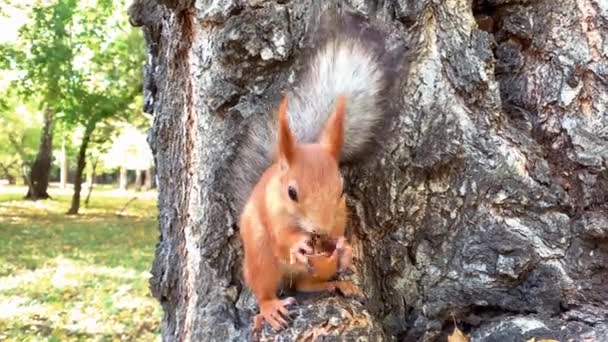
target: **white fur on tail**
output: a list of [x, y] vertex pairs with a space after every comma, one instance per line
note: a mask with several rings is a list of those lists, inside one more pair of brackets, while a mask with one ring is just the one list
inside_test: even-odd
[[337, 97], [342, 94], [346, 96], [346, 108], [344, 142], [342, 153], [342, 161], [348, 161], [361, 153], [374, 138], [374, 128], [381, 124], [385, 115], [381, 106], [382, 97], [380, 93], [385, 83], [385, 77], [377, 56], [358, 39], [346, 38], [340, 40], [333, 39], [323, 46], [311, 60], [307, 70], [298, 87], [287, 95], [290, 127], [300, 143], [311, 143], [317, 141], [327, 119], [334, 109]]

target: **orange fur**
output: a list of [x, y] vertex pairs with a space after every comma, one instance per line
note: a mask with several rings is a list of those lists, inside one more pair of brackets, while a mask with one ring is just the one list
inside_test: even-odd
[[278, 113], [279, 118], [278, 139], [279, 154], [282, 162], [288, 164], [292, 162], [294, 150], [294, 139], [288, 125], [287, 112], [287, 98], [285, 97], [281, 102]]
[[[339, 156], [343, 141], [345, 99], [341, 96], [337, 102], [336, 109], [329, 119], [319, 143], [309, 144], [298, 144], [291, 133], [287, 118], [287, 100], [283, 98], [278, 113], [279, 126], [278, 133], [278, 159], [263, 174], [255, 186], [243, 211], [240, 222], [240, 232], [244, 247], [244, 274], [246, 283], [252, 290], [260, 307], [260, 313], [255, 320], [255, 330], [259, 330], [262, 320], [266, 320], [276, 330], [286, 326], [284, 305], [292, 298], [278, 300], [277, 292], [282, 282], [290, 278], [295, 284], [296, 289], [301, 291], [332, 290], [338, 289], [346, 295], [360, 294], [352, 283], [330, 281], [338, 272], [340, 266], [350, 262], [350, 258], [342, 258], [340, 252], [347, 250], [350, 254], [350, 247], [344, 240], [346, 217], [346, 205], [342, 190], [342, 180], [338, 165]], [[314, 233], [335, 240], [342, 239], [341, 251], [336, 250], [330, 255], [311, 255], [312, 250], [306, 247]], [[290, 187], [295, 192], [296, 200], [292, 199], [289, 194]], [[303, 253], [297, 253], [296, 249], [304, 249]]]

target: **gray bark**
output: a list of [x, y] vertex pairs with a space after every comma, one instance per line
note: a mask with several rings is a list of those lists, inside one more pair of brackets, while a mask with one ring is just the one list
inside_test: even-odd
[[[355, 253], [356, 272], [351, 276], [364, 290], [369, 298], [365, 305], [333, 296], [319, 296], [302, 301], [291, 329], [279, 334], [279, 340], [313, 339], [335, 335], [368, 336], [370, 340], [440, 341], [453, 329], [453, 320], [476, 341], [523, 341], [534, 337], [564, 340], [608, 340], [608, 120], [608, 5], [600, 0], [480, 1], [352, 1], [353, 7], [393, 29], [393, 39], [412, 43], [409, 73], [401, 75], [394, 101], [396, 116], [389, 129], [384, 149], [369, 163], [346, 170], [351, 220], [348, 229]], [[234, 166], [235, 147], [248, 120], [270, 120], [280, 92], [287, 87], [301, 55], [315, 43], [304, 38], [307, 24], [319, 1], [156, 1], [135, 1], [130, 10], [131, 23], [144, 29], [149, 53], [145, 76], [145, 110], [155, 115], [150, 140], [157, 168], [160, 238], [152, 271], [151, 289], [164, 308], [162, 331], [164, 340], [241, 340], [249, 336], [255, 303], [242, 283], [240, 263], [242, 253], [231, 198], [224, 194], [226, 170]], [[275, 336], [266, 329], [264, 339]]]

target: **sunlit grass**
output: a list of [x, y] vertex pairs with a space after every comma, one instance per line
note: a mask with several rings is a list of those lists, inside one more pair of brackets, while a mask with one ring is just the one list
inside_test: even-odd
[[[23, 200], [24, 189], [0, 187], [0, 341], [81, 341], [131, 340], [144, 341], [157, 340], [161, 311], [159, 305], [149, 292], [148, 279], [158, 233], [156, 223], [156, 206], [153, 194], [127, 193], [105, 190], [94, 191], [89, 208], [83, 208], [79, 216], [66, 216], [70, 198], [69, 191], [51, 191], [52, 200], [33, 202]], [[126, 203], [134, 196], [139, 197], [121, 212]]]

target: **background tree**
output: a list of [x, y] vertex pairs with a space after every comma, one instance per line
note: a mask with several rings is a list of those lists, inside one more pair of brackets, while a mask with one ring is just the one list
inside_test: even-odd
[[94, 185], [94, 180], [98, 172], [112, 172], [112, 167], [107, 164], [106, 157], [110, 150], [114, 145], [121, 131], [122, 126], [124, 125], [123, 118], [118, 119], [111, 119], [101, 122], [91, 136], [90, 141], [90, 146], [88, 150], [86, 159], [90, 162], [88, 163], [87, 184], [88, 189], [85, 201], [85, 207], [88, 206]]
[[[115, 28], [117, 24], [112, 20], [115, 7], [109, 5], [105, 10], [105, 18], [99, 11], [99, 6], [91, 7], [88, 17], [83, 15], [82, 26], [89, 25], [89, 32], [96, 32], [93, 39], [89, 39], [86, 43], [88, 48], [94, 55], [86, 69], [81, 70], [80, 80], [80, 87], [75, 91], [76, 99], [80, 99], [78, 103], [74, 103], [71, 110], [66, 112], [62, 119], [69, 124], [78, 125], [84, 129], [83, 137], [79, 148], [73, 198], [68, 214], [77, 214], [80, 203], [80, 193], [83, 173], [86, 162], [86, 152], [93, 133], [99, 123], [114, 117], [128, 117], [130, 113], [136, 110], [134, 103], [136, 97], [141, 91], [141, 64], [143, 60], [143, 50], [140, 32], [128, 30], [119, 33], [109, 32], [104, 36], [103, 27], [110, 27]], [[93, 25], [90, 17], [96, 15], [99, 21]]]
[[27, 198], [34, 199], [43, 199], [49, 197], [47, 190], [52, 159], [53, 139], [53, 132], [55, 115], [64, 108], [69, 97], [72, 82], [73, 56], [71, 26], [76, 1], [66, 0], [67, 1], [37, 2], [32, 10], [32, 20], [19, 29], [19, 38], [16, 43], [3, 47], [4, 58], [8, 63], [8, 68], [20, 71], [18, 80], [13, 84], [26, 101], [39, 103], [39, 107], [44, 113], [44, 118], [37, 155], [31, 166], [29, 178], [32, 186], [28, 188]]
[[21, 101], [14, 88], [9, 86], [0, 91], [0, 177], [8, 180], [10, 184], [15, 184], [18, 178], [22, 177], [26, 185], [30, 186], [29, 175], [27, 172], [30, 170], [31, 162], [35, 157], [40, 134], [40, 128], [41, 124], [38, 113], [35, 110], [35, 106], [20, 103]]
[[86, 163], [86, 152], [95, 128], [101, 123], [113, 117], [125, 119], [142, 110], [133, 105], [139, 95], [141, 87], [141, 66], [143, 59], [142, 34], [128, 26], [123, 2], [104, 0], [83, 3], [70, 0], [57, 0], [52, 2], [34, 2], [31, 12], [31, 22], [20, 28], [18, 42], [2, 47], [6, 54], [2, 61], [6, 69], [21, 71], [15, 84], [24, 98], [31, 100], [36, 98], [44, 112], [44, 121], [37, 158], [32, 165], [31, 181], [33, 190], [28, 192], [28, 198], [46, 198], [49, 173], [51, 167], [53, 128], [60, 125], [63, 139], [69, 131], [81, 129], [83, 133], [78, 148], [73, 201], [69, 213], [74, 214], [78, 212], [83, 171]]

